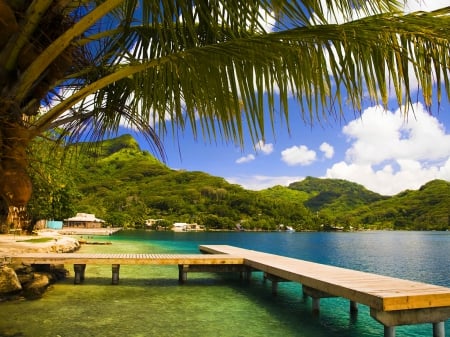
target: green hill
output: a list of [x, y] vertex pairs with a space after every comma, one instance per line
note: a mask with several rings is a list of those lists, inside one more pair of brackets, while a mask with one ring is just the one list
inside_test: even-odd
[[321, 179], [307, 176], [304, 180], [290, 184], [288, 188], [307, 193], [310, 197], [304, 202], [305, 206], [315, 212], [320, 211], [329, 214], [343, 213], [354, 209], [387, 198], [368, 190], [361, 185], [348, 181], [337, 179]]
[[[352, 228], [429, 229], [450, 229], [450, 182], [434, 180], [416, 191], [406, 191], [391, 197], [382, 196], [367, 189], [360, 185], [343, 180], [308, 177], [287, 187], [277, 186], [261, 191], [251, 191], [230, 183], [221, 178], [204, 173], [170, 169], [146, 151], [142, 151], [135, 139], [128, 134], [117, 138], [97, 143], [85, 143], [80, 146], [71, 146], [69, 150], [71, 161], [63, 165], [66, 176], [67, 186], [73, 186], [74, 191], [65, 194], [72, 195], [70, 207], [64, 209], [93, 214], [106, 220], [110, 225], [143, 229], [146, 219], [162, 219], [159, 224], [168, 226], [175, 222], [196, 222], [210, 229], [235, 229], [237, 224], [247, 229], [276, 230], [280, 224], [289, 225], [299, 230], [318, 230], [335, 227]], [[56, 172], [60, 176], [64, 173], [60, 170]]]
[[361, 223], [369, 224], [378, 227], [406, 230], [445, 230], [450, 229], [450, 182], [439, 180], [433, 180], [424, 185], [418, 190], [413, 191], [407, 190], [392, 197], [384, 200], [372, 203], [364, 207], [357, 208], [351, 212]]

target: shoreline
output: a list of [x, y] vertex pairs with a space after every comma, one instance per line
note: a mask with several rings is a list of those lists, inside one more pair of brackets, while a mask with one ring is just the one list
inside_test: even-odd
[[109, 236], [114, 234], [117, 232], [122, 230], [122, 228], [73, 228], [67, 227], [62, 229], [54, 230], [55, 231], [61, 235], [88, 235]]
[[60, 252], [60, 253], [77, 251], [80, 247], [80, 242], [75, 238], [61, 234], [56, 231], [50, 230], [38, 231], [36, 235], [0, 234], [0, 256], [3, 256], [12, 254], [29, 253], [41, 253]]

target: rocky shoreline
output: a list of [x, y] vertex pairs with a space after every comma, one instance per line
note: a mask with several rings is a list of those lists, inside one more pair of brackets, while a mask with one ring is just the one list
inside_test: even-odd
[[64, 265], [35, 265], [35, 266], [20, 264], [17, 265], [8, 263], [8, 256], [23, 253], [31, 253], [35, 252], [44, 253], [56, 252], [61, 253], [67, 253], [77, 251], [80, 247], [80, 242], [73, 238], [49, 231], [50, 232], [39, 232], [38, 235], [29, 236], [7, 235], [0, 235], [0, 301], [23, 299], [33, 299], [40, 298], [51, 284], [66, 277], [69, 273], [64, 267]]

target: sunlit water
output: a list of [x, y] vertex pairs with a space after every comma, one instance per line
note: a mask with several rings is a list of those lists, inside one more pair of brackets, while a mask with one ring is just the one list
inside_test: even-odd
[[[261, 273], [254, 273], [250, 284], [243, 282], [235, 274], [190, 273], [186, 284], [178, 285], [178, 266], [120, 266], [120, 285], [111, 286], [111, 267], [87, 265], [85, 284], [73, 285], [73, 271], [68, 279], [55, 285], [40, 300], [0, 303], [0, 336], [53, 336], [172, 336], [194, 337], [201, 336], [255, 336], [348, 337], [383, 336], [383, 326], [371, 318], [367, 307], [360, 305], [357, 317], [350, 317], [348, 301], [341, 299], [322, 299], [320, 318], [311, 315], [311, 300], [301, 297], [301, 285], [294, 283], [280, 283], [277, 296], [272, 296], [270, 282], [263, 284]], [[249, 232], [229, 233], [192, 233], [122, 232], [109, 237], [93, 237], [90, 241], [112, 241], [111, 245], [86, 245], [79, 252], [172, 253], [197, 253], [199, 244], [227, 244], [338, 266], [414, 280], [450, 287], [450, 232], [372, 232], [350, 233], [253, 233]], [[397, 336], [432, 336], [431, 324], [397, 327]], [[446, 321], [446, 335], [450, 337], [450, 322]]]

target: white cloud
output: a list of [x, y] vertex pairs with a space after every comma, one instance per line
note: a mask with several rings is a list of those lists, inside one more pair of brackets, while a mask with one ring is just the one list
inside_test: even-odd
[[256, 151], [261, 152], [266, 155], [270, 154], [273, 152], [274, 148], [273, 149], [273, 144], [269, 143], [270, 144], [265, 144], [263, 140], [260, 140], [255, 146]]
[[305, 166], [312, 164], [316, 159], [316, 152], [312, 150], [309, 150], [307, 146], [302, 145], [300, 146], [293, 146], [282, 151], [281, 154], [281, 160], [290, 166], [294, 166], [298, 165]]
[[304, 177], [296, 176], [274, 176], [254, 175], [249, 176], [241, 176], [227, 177], [225, 178], [229, 183], [234, 184], [240, 184], [243, 188], [251, 190], [260, 190], [272, 187], [277, 185], [286, 186], [290, 184], [304, 179]]
[[[272, 153], [273, 151], [273, 144], [265, 144], [263, 140], [259, 140], [255, 145], [255, 150], [264, 154], [264, 155], [268, 155]], [[247, 163], [255, 160], [256, 156], [253, 154], [249, 154], [245, 156], [239, 157], [235, 162], [235, 163], [240, 164]]]
[[404, 7], [405, 12], [411, 13], [409, 12], [424, 11], [431, 11], [449, 6], [450, 6], [450, 0], [407, 0]]
[[351, 121], [343, 129], [343, 133], [348, 136], [350, 146], [346, 153], [346, 160], [335, 164], [327, 170], [326, 177], [345, 179], [359, 183], [371, 190], [386, 195], [392, 195], [407, 189], [416, 189], [428, 181], [435, 179], [441, 179], [450, 180], [450, 136], [436, 118], [428, 114], [421, 104], [415, 104], [414, 111], [410, 110], [408, 119], [405, 119], [400, 110], [394, 112], [384, 111], [378, 107], [372, 107], [365, 110], [360, 119]]
[[253, 154], [249, 154], [249, 155], [241, 157], [238, 159], [236, 161], [237, 164], [241, 164], [250, 162], [254, 160], [255, 160], [255, 156]]
[[334, 147], [329, 144], [325, 142], [323, 142], [320, 146], [320, 148], [319, 149], [324, 153], [325, 157], [325, 158], [330, 159], [334, 156]]

